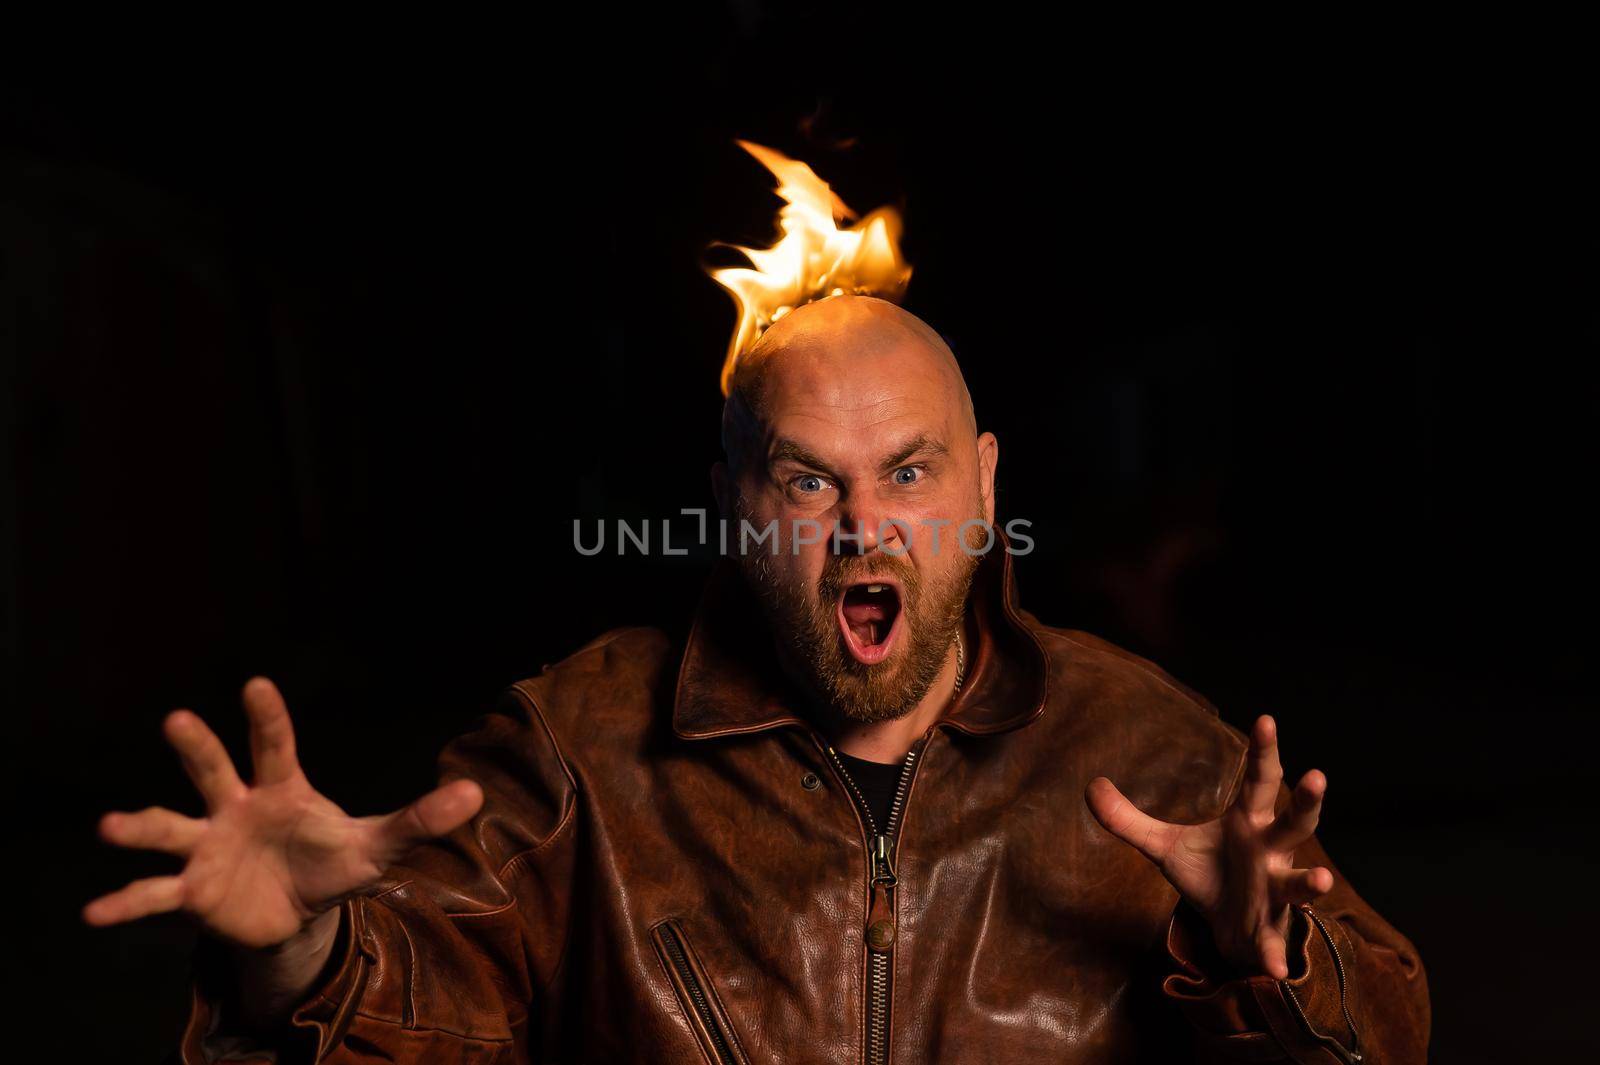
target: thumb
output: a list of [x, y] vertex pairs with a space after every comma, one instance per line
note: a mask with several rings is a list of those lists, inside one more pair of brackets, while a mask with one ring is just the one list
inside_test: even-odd
[[1090, 811], [1104, 828], [1119, 839], [1133, 846], [1153, 862], [1162, 863], [1170, 849], [1177, 828], [1144, 814], [1106, 777], [1097, 777], [1086, 787], [1085, 798]]
[[1289, 975], [1287, 959], [1287, 944], [1284, 935], [1271, 925], [1262, 927], [1256, 938], [1260, 964], [1269, 976], [1279, 980], [1287, 979]]
[[470, 780], [462, 779], [440, 786], [402, 809], [378, 820], [374, 840], [380, 864], [386, 864], [399, 858], [419, 844], [449, 833], [476, 815], [484, 803], [484, 795], [479, 785]]

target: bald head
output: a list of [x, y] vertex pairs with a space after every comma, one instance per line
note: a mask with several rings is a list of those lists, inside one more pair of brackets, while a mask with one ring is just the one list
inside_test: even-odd
[[938, 333], [914, 315], [883, 299], [842, 294], [802, 306], [775, 322], [736, 364], [723, 416], [723, 444], [735, 472], [743, 466], [752, 448], [759, 448], [779, 408], [792, 401], [871, 415], [873, 407], [895, 407], [897, 400], [910, 402], [928, 414], [946, 413], [962, 443], [973, 440], [978, 432], [971, 398], [954, 355]]

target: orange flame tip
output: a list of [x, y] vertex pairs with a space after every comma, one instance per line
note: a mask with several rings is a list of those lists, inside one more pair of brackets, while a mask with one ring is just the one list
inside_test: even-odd
[[752, 265], [712, 270], [709, 274], [734, 297], [739, 317], [721, 372], [721, 391], [727, 396], [736, 364], [772, 323], [803, 304], [842, 294], [871, 295], [898, 302], [912, 274], [900, 251], [901, 217], [892, 207], [881, 207], [843, 229], [837, 223], [855, 219], [855, 214], [808, 165], [762, 145], [742, 140], [736, 142], [778, 178], [777, 195], [786, 202], [777, 215], [782, 236], [774, 246], [762, 249], [734, 246]]

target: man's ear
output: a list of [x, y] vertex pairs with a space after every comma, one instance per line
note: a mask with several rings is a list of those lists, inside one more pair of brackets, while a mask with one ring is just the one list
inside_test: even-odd
[[719, 516], [725, 520], [730, 519], [732, 512], [733, 490], [730, 472], [725, 461], [719, 460], [714, 462], [710, 470], [713, 493], [719, 510]]
[[992, 526], [995, 518], [995, 477], [998, 460], [998, 442], [993, 433], [985, 432], [977, 440], [980, 481], [980, 488], [984, 509], [985, 520]]

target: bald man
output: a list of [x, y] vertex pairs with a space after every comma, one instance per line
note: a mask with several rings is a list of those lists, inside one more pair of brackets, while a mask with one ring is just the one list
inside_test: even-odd
[[775, 323], [735, 369], [712, 486], [724, 514], [776, 538], [747, 542], [713, 573], [685, 646], [641, 627], [608, 633], [541, 675], [512, 685], [498, 711], [442, 754], [442, 786], [390, 816], [352, 818], [312, 788], [299, 768], [286, 704], [265, 678], [245, 686], [255, 772], [246, 785], [213, 732], [192, 712], [174, 711], [164, 728], [208, 807], [203, 819], [159, 809], [104, 817], [106, 840], [184, 857], [182, 873], [135, 883], [86, 907], [86, 920], [103, 926], [181, 908], [206, 928], [183, 1060], [213, 1062], [269, 1049], [281, 1059], [338, 1062], [640, 1062], [1425, 1061], [1429, 1002], [1418, 954], [1336, 872], [1313, 836], [1327, 783], [1316, 770], [1285, 787], [1273, 720], [1261, 716], [1247, 738], [1220, 723], [1210, 704], [1150, 663], [1084, 633], [1048, 628], [1017, 608], [1005, 537], [993, 534], [998, 441], [978, 428], [959, 366], [937, 334], [914, 316], [879, 299], [839, 296], [804, 306]]

